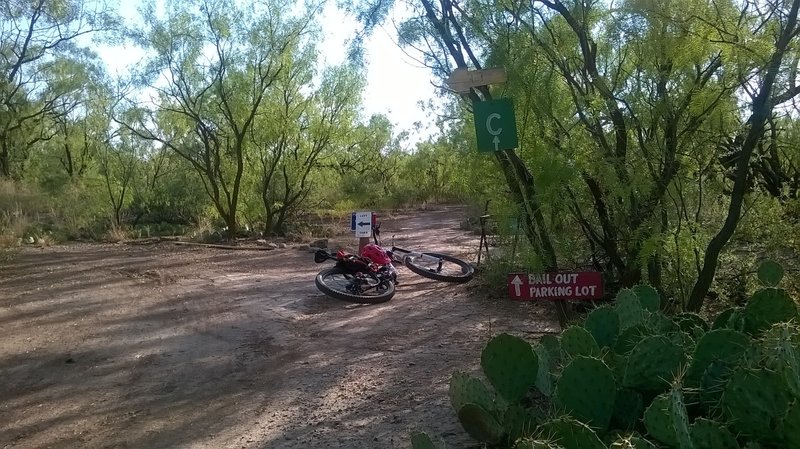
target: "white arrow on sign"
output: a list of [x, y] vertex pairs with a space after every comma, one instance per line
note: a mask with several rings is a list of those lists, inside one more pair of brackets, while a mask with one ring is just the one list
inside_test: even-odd
[[468, 93], [471, 87], [475, 87], [502, 83], [506, 81], [507, 77], [505, 69], [503, 67], [470, 71], [464, 68], [455, 69], [445, 81], [449, 88], [459, 93]]
[[524, 283], [520, 278], [519, 275], [516, 275], [511, 282], [512, 286], [513, 284], [515, 289], [515, 295], [518, 297], [522, 296], [521, 295], [521, 290], [520, 286]]

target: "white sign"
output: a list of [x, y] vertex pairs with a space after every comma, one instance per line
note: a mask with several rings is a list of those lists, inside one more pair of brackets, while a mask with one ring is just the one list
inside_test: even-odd
[[360, 238], [361, 237], [372, 237], [372, 212], [368, 211], [355, 212], [355, 236]]

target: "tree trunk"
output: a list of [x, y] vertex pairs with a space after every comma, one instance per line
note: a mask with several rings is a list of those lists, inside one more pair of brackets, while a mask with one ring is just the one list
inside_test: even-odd
[[782, 29], [774, 52], [769, 61], [761, 87], [753, 102], [751, 115], [747, 123], [749, 127], [736, 164], [734, 184], [731, 194], [731, 199], [726, 219], [722, 227], [709, 243], [706, 250], [701, 271], [691, 292], [687, 306], [688, 311], [698, 311], [702, 308], [706, 296], [715, 276], [720, 254], [733, 235], [738, 225], [746, 191], [750, 160], [755, 149], [763, 135], [766, 123], [774, 106], [772, 99], [774, 84], [780, 70], [783, 57], [790, 42], [797, 34], [797, 17], [800, 0], [794, 0], [785, 25]]

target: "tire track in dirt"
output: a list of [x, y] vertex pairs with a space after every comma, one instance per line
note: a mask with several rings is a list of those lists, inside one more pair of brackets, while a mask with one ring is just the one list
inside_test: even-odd
[[[393, 301], [375, 306], [353, 305], [323, 296], [313, 284], [318, 269], [308, 251], [293, 249], [253, 252], [183, 247], [164, 243], [151, 246], [75, 245], [23, 251], [15, 263], [0, 267], [0, 378], [10, 380], [0, 387], [0, 447], [28, 448], [49, 447], [335, 448], [408, 448], [410, 431], [421, 428], [443, 437], [453, 448], [472, 445], [449, 407], [446, 385], [453, 370], [477, 371], [480, 349], [491, 335], [506, 331], [529, 337], [554, 330], [555, 318], [547, 306], [481, 297], [471, 285], [449, 285], [426, 280], [400, 266], [401, 283]], [[388, 217], [382, 225], [386, 244], [394, 233], [395, 244], [470, 258], [477, 249], [478, 238], [457, 228], [465, 210], [446, 206], [437, 210]], [[436, 241], [423, 245], [432, 229], [437, 231]], [[339, 243], [354, 245], [351, 237], [341, 237]]]

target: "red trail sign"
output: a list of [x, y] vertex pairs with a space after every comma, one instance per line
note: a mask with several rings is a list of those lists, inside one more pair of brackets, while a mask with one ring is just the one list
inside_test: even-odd
[[508, 275], [509, 298], [520, 300], [562, 300], [569, 299], [582, 300], [601, 299], [603, 295], [603, 289], [602, 276], [600, 272], [559, 272], [555, 273], [512, 273]]

